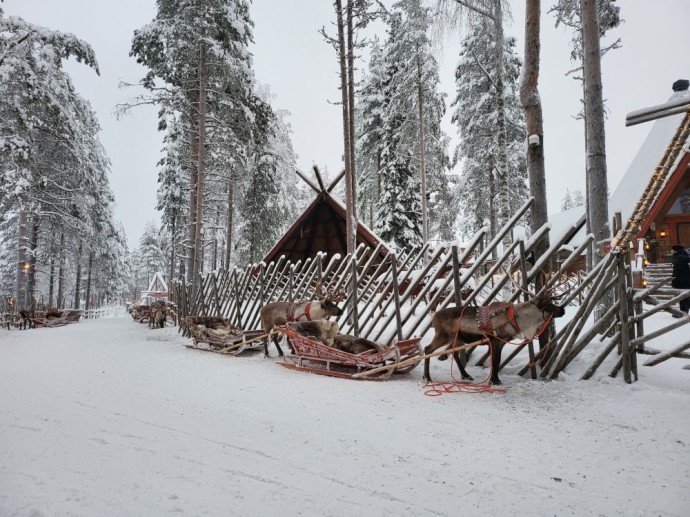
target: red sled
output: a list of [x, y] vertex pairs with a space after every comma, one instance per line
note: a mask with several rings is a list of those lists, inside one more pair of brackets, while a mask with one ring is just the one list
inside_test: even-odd
[[389, 378], [394, 374], [402, 374], [411, 372], [422, 360], [407, 362], [399, 367], [395, 366], [413, 358], [422, 356], [423, 352], [420, 345], [421, 337], [415, 337], [405, 340], [398, 341], [381, 352], [371, 350], [357, 354], [348, 353], [329, 346], [321, 342], [299, 334], [291, 326], [276, 326], [276, 330], [286, 335], [293, 349], [293, 354], [286, 354], [280, 364], [286, 368], [318, 374], [344, 378], [353, 378], [357, 374], [374, 370], [384, 366], [389, 367], [362, 378], [373, 380], [384, 380]]

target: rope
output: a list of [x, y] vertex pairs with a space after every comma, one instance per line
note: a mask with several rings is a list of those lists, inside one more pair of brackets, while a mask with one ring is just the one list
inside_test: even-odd
[[[494, 350], [490, 340], [489, 341], [490, 362], [491, 366], [487, 375], [483, 380], [476, 383], [471, 383], [457, 380], [454, 376], [453, 369], [455, 361], [451, 360], [451, 366], [450, 371], [453, 382], [429, 382], [424, 387], [424, 395], [429, 396], [440, 396], [444, 394], [455, 393], [498, 393], [503, 394], [507, 393], [507, 389], [491, 385], [490, 381], [493, 371], [493, 356]], [[536, 334], [530, 339], [526, 339], [520, 343], [510, 343], [518, 346], [523, 346], [541, 335], [552, 321], [553, 315], [550, 315], [544, 322]], [[454, 355], [458, 336], [460, 328], [459, 318], [452, 350]], [[492, 336], [506, 344], [511, 341], [496, 336]], [[483, 338], [488, 339], [489, 334], [485, 333]], [[551, 345], [550, 341], [547, 346]]]

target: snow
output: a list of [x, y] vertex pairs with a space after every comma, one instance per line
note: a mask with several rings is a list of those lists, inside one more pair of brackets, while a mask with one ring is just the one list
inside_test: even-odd
[[[685, 516], [690, 500], [690, 372], [680, 369], [685, 360], [673, 359], [651, 368], [640, 366], [640, 380], [632, 385], [607, 377], [607, 362], [592, 381], [577, 380], [598, 349], [594, 343], [557, 382], [530, 381], [515, 375], [517, 363], [501, 373], [507, 394], [448, 394], [438, 397], [424, 396], [421, 369], [381, 383], [337, 379], [288, 370], [259, 355], [223, 356], [186, 349], [176, 329], [151, 330], [127, 317], [85, 321], [59, 328], [0, 332], [0, 515], [62, 516], [273, 515], [438, 515], [570, 515]], [[450, 380], [450, 361], [433, 361], [431, 370], [436, 380]], [[682, 329], [650, 346], [671, 348], [688, 330]], [[646, 332], [675, 320], [666, 314], [653, 316]], [[479, 380], [486, 372], [473, 365], [468, 370]]]

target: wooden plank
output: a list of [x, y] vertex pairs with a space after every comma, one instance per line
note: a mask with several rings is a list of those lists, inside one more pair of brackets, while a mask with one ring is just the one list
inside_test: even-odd
[[690, 341], [686, 341], [686, 342], [674, 348], [669, 351], [661, 353], [651, 357], [643, 363], [643, 366], [653, 366], [665, 361], [681, 353], [690, 348]]

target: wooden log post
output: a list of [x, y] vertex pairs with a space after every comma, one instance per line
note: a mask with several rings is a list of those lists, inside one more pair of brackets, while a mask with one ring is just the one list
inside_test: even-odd
[[399, 288], [397, 278], [397, 274], [396, 257], [394, 252], [389, 255], [391, 262], [392, 277], [393, 287], [393, 296], [395, 304], [395, 314], [398, 340], [403, 340], [403, 335], [402, 320], [400, 302]]
[[667, 352], [663, 352], [648, 359], [643, 363], [643, 366], [653, 366], [665, 361], [672, 357], [677, 356], [681, 353], [690, 348], [690, 340]]
[[[520, 259], [520, 269], [522, 280], [522, 288], [524, 291], [524, 301], [529, 301], [528, 290], [529, 286], [528, 282], [527, 271], [525, 256], [526, 253], [524, 241], [521, 240], [519, 245]], [[528, 342], [528, 352], [530, 371], [531, 378], [536, 381], [537, 377], [535, 354], [533, 341]], [[512, 361], [512, 356], [517, 354], [511, 354], [508, 359]], [[516, 351], [517, 352], [523, 347], [518, 347]], [[508, 365], [508, 360], [503, 363]], [[499, 372], [503, 365], [500, 365]]]
[[356, 256], [351, 259], [351, 315], [353, 328], [353, 332], [356, 337], [360, 336], [358, 306], [358, 294], [357, 289], [358, 285], [357, 262]]
[[[456, 307], [463, 307], [462, 290], [462, 285], [460, 279], [460, 265], [458, 257], [459, 250], [457, 245], [451, 245], [452, 263], [452, 271], [455, 303]], [[464, 349], [459, 353], [462, 364], [467, 364], [467, 353]]]
[[[632, 382], [632, 373], [630, 356], [631, 350], [629, 312], [629, 303], [628, 301], [630, 294], [627, 281], [627, 275], [624, 254], [619, 254], [617, 258], [618, 286], [619, 311], [621, 344], [622, 362], [625, 382], [629, 384]], [[621, 213], [616, 213], [618, 219]]]

